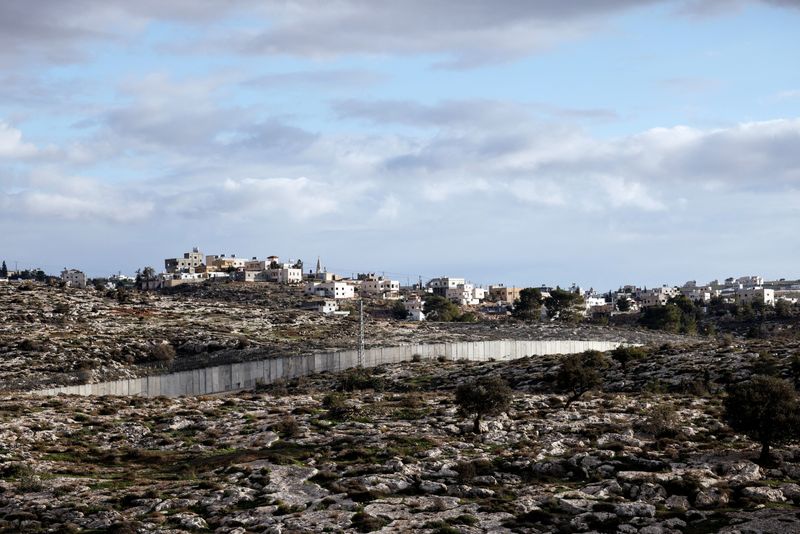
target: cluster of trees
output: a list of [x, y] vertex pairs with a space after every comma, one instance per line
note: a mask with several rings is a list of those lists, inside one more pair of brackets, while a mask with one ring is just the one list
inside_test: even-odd
[[8, 276], [8, 269], [5, 261], [2, 261], [2, 266], [0, 266], [0, 278], [7, 278]]
[[669, 299], [666, 305], [650, 307], [645, 309], [640, 320], [641, 324], [647, 328], [675, 333], [696, 334], [698, 330], [698, 325], [702, 317], [702, 310], [695, 305], [689, 298], [683, 295], [679, 295]]
[[561, 289], [557, 287], [549, 292], [549, 296], [544, 298], [539, 288], [526, 288], [520, 291], [520, 297], [516, 300], [512, 314], [516, 318], [524, 320], [538, 320], [541, 315], [542, 306], [546, 306], [546, 312], [548, 317], [570, 322], [576, 322], [582, 318], [584, 299], [580, 294], [570, 291]]
[[478, 319], [473, 312], [462, 312], [461, 308], [448, 299], [444, 297], [436, 295], [431, 295], [426, 298], [423, 310], [427, 319], [434, 321], [447, 322], [474, 322]]

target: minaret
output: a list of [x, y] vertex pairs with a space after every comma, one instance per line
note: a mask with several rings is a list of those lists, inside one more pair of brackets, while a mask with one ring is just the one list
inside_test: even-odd
[[318, 255], [318, 259], [316, 265], [316, 274], [319, 275], [321, 271], [321, 265], [320, 258]]

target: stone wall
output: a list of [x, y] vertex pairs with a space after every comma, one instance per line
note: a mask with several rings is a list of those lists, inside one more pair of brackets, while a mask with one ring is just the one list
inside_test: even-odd
[[[280, 379], [286, 379], [326, 371], [334, 372], [358, 366], [358, 350], [343, 351], [297, 356], [285, 356], [216, 366], [167, 374], [74, 386], [55, 387], [31, 392], [38, 395], [74, 394], [79, 395], [131, 395], [153, 397], [161, 396], [174, 397], [185, 395], [200, 395], [255, 388], [259, 384], [268, 384]], [[434, 359], [440, 356], [453, 360], [463, 359], [481, 361], [492, 359], [507, 360], [536, 355], [577, 353], [589, 350], [607, 351], [617, 347], [621, 343], [604, 341], [570, 341], [492, 340], [488, 341], [408, 345], [367, 349], [364, 354], [364, 366], [370, 367], [382, 364], [409, 361], [417, 354], [424, 359]]]

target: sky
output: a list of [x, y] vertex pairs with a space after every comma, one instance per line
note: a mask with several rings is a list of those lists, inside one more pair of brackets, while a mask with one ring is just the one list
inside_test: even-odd
[[800, 279], [800, 0], [404, 0], [275, 0], [137, 0], [3, 0], [0, 11], [0, 256], [10, 267], [79, 268], [94, 276], [131, 272], [198, 247], [205, 253], [298, 259], [313, 267], [318, 256], [330, 272], [380, 272], [404, 282], [444, 275], [465, 277], [478, 284], [567, 285], [611, 289], [627, 283], [652, 286], [751, 274]]

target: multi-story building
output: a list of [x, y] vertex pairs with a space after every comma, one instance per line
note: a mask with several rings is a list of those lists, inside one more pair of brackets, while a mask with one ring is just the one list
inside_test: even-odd
[[772, 289], [768, 289], [761, 287], [755, 287], [751, 288], [743, 288], [735, 290], [734, 297], [736, 302], [742, 304], [750, 303], [751, 304], [758, 302], [766, 305], [773, 306], [775, 305], [775, 291]]
[[342, 282], [321, 282], [311, 281], [306, 284], [305, 291], [306, 294], [328, 298], [339, 299], [349, 299], [354, 298], [355, 293], [352, 285]]
[[171, 258], [165, 259], [165, 271], [168, 273], [174, 273], [185, 272], [194, 273], [203, 263], [203, 255], [196, 246], [191, 252], [184, 253], [183, 258]]
[[302, 269], [288, 266], [282, 266], [277, 268], [270, 268], [266, 270], [268, 280], [282, 284], [294, 284], [302, 282]]
[[269, 263], [265, 260], [258, 260], [255, 256], [250, 260], [245, 260], [243, 268], [247, 271], [264, 271], [268, 269]]
[[227, 257], [224, 255], [209, 255], [205, 257], [205, 263], [207, 271], [223, 271], [231, 269], [244, 269], [247, 260], [241, 258], [237, 258], [235, 254]]
[[641, 308], [646, 308], [654, 306], [662, 306], [666, 305], [669, 299], [678, 295], [678, 290], [673, 287], [664, 286], [662, 287], [640, 292], [638, 296], [639, 302]]
[[447, 297], [448, 290], [455, 289], [466, 284], [466, 280], [464, 278], [442, 277], [438, 277], [430, 280], [426, 285], [427, 288], [431, 289], [433, 294], [444, 297]]
[[71, 287], [86, 288], [86, 276], [82, 271], [74, 269], [65, 269], [61, 273], [61, 280]]
[[375, 296], [381, 298], [395, 298], [399, 296], [400, 285], [400, 281], [386, 279], [382, 277], [378, 277], [371, 275], [363, 278], [359, 275], [360, 285], [359, 290], [361, 294]]
[[414, 295], [404, 302], [405, 308], [408, 313], [408, 319], [415, 321], [424, 321], [426, 317], [424, 311], [425, 301], [420, 296]]
[[489, 301], [498, 302], [513, 303], [520, 298], [520, 293], [523, 288], [511, 287], [507, 287], [502, 284], [488, 286]]

